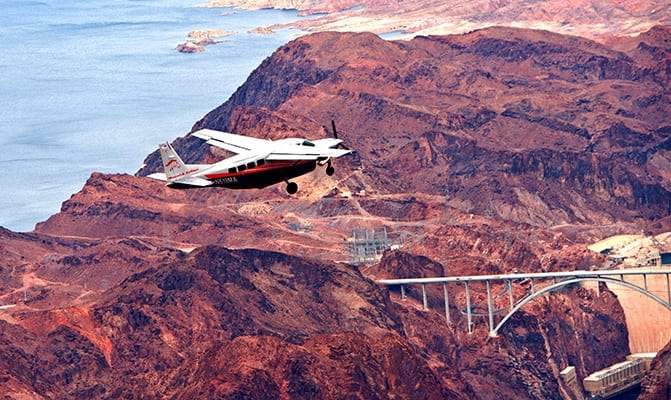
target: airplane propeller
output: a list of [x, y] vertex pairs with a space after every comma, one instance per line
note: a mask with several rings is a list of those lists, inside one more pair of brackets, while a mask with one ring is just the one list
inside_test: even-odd
[[[334, 167], [332, 165], [330, 157], [327, 161], [327, 164], [326, 173], [329, 177], [333, 175], [335, 171]], [[331, 120], [332, 132], [334, 139], [338, 139], [337, 131], [336, 127], [335, 122], [334, 120]], [[339, 147], [346, 150], [351, 150], [341, 142], [335, 147]]]
[[[334, 120], [331, 120], [332, 130], [333, 135], [335, 139], [338, 139], [336, 127], [335, 122]], [[338, 146], [346, 150], [350, 150], [349, 148], [342, 143], [339, 143]]]

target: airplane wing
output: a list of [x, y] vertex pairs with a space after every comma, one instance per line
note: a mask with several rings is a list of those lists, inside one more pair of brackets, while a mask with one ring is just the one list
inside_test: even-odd
[[269, 155], [265, 158], [268, 160], [314, 160], [328, 158], [338, 158], [351, 152], [350, 150], [314, 147], [315, 148], [304, 148], [304, 146], [295, 146], [298, 148], [292, 149], [283, 148], [277, 151], [271, 151]]
[[210, 170], [220, 170], [238, 166], [249, 162], [256, 161], [260, 159], [266, 159], [268, 152], [242, 152], [234, 156], [230, 157], [211, 165]]
[[321, 147], [325, 147], [332, 148], [343, 142], [343, 140], [342, 139], [332, 138], [326, 138], [322, 139], [312, 140], [311, 142], [315, 144], [316, 146]]
[[343, 141], [329, 138], [312, 141], [301, 139], [291, 138], [274, 141], [261, 139], [208, 129], [202, 129], [190, 134], [204, 140], [209, 144], [238, 154], [242, 157], [257, 158], [264, 158], [268, 160], [315, 160], [329, 158], [336, 158], [348, 154], [351, 150], [333, 148]]
[[208, 129], [202, 129], [190, 134], [204, 140], [209, 144], [239, 154], [249, 152], [255, 152], [267, 148], [272, 141], [245, 136]]

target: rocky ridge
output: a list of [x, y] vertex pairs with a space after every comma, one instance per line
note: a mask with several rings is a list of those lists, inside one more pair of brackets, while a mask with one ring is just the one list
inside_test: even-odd
[[[434, 197], [430, 205], [415, 197], [415, 212], [447, 218], [450, 212], [484, 214], [500, 219], [546, 227], [582, 224], [603, 226], [633, 223], [660, 230], [668, 226], [669, 198], [668, 151], [669, 79], [669, 27], [658, 27], [641, 36], [635, 51], [658, 52], [667, 56], [638, 57], [582, 38], [561, 36], [547, 32], [504, 28], [493, 28], [464, 35], [417, 38], [408, 42], [388, 42], [370, 34], [319, 34], [295, 40], [266, 59], [230, 100], [204, 117], [193, 129], [205, 127], [270, 138], [290, 135], [325, 136], [329, 134], [323, 123], [335, 118], [346, 144], [358, 150], [353, 161], [342, 165], [336, 196], [352, 194], [341, 202], [354, 202], [357, 193], [384, 195], [390, 200], [373, 202], [378, 206], [395, 202], [388, 198], [406, 193], [408, 189]], [[176, 145], [192, 161], [221, 158], [199, 140], [187, 138]], [[142, 174], [159, 168], [156, 152], [148, 158]], [[372, 215], [383, 214], [397, 221], [407, 210], [392, 216], [388, 207], [380, 212], [365, 210]], [[316, 184], [317, 198], [324, 190]]]

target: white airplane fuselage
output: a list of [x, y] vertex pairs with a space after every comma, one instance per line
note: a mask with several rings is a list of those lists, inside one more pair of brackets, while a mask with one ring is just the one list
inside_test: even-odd
[[352, 153], [350, 149], [338, 149], [342, 141], [336, 138], [321, 139], [313, 141], [296, 138], [288, 138], [275, 141], [261, 139], [208, 129], [202, 129], [191, 134], [206, 141], [209, 144], [237, 154], [213, 164], [185, 164], [169, 143], [160, 144], [159, 148], [165, 172], [152, 174], [149, 177], [165, 181], [169, 187], [180, 189], [215, 186], [237, 189], [263, 188], [283, 181], [287, 183], [287, 191], [291, 194], [296, 193], [297, 185], [289, 180], [315, 170], [316, 166], [327, 164], [326, 173], [331, 176], [334, 172], [330, 159]]
[[[223, 169], [215, 164], [206, 167], [201, 170], [193, 169], [186, 172], [193, 176], [205, 179], [211, 182], [211, 186], [224, 187], [234, 189], [239, 189], [262, 188], [292, 179], [310, 172], [316, 169], [317, 161], [309, 160], [302, 160], [266, 161], [260, 158], [259, 160]], [[182, 184], [178, 180], [166, 183], [170, 187], [181, 189], [192, 188], [196, 186], [186, 184]]]

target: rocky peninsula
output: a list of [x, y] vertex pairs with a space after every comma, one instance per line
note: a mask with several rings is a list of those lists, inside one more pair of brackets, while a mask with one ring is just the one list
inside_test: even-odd
[[208, 29], [203, 31], [199, 30], [193, 30], [187, 35], [187, 39], [176, 47], [179, 52], [188, 53], [204, 52], [204, 46], [205, 46], [217, 43], [220, 38], [234, 34], [237, 32], [214, 29]]

